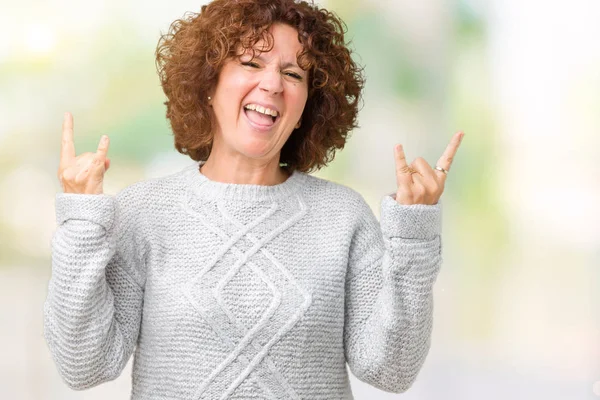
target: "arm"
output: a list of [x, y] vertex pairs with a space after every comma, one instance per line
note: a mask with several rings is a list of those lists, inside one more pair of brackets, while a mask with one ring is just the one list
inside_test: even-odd
[[59, 373], [69, 387], [78, 390], [89, 388], [118, 377], [132, 354], [138, 335], [140, 325], [145, 277], [141, 235], [139, 231], [140, 213], [132, 199], [132, 191], [128, 187], [113, 197], [105, 194], [91, 194], [57, 193], [55, 206], [58, 227], [52, 238], [52, 272], [44, 305], [44, 336]]
[[413, 383], [423, 364], [429, 350], [432, 327], [433, 296], [431, 292], [441, 264], [441, 203], [430, 205], [421, 204], [403, 205], [397, 203], [394, 195], [387, 195], [381, 201], [381, 225], [361, 196], [357, 201], [359, 218], [352, 241], [346, 280], [346, 308], [344, 334], [344, 342], [346, 359], [354, 375], [361, 380], [385, 391], [398, 393], [406, 391]]

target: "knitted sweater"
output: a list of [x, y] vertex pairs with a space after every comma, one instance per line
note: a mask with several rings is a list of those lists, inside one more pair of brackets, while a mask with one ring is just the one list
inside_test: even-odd
[[284, 182], [276, 185], [233, 184], [212, 181], [200, 172], [198, 161], [174, 174], [137, 182], [112, 195], [56, 193], [57, 228], [52, 237], [52, 271], [44, 307], [44, 336], [61, 378], [71, 388], [81, 390], [118, 378], [133, 353], [131, 399], [353, 399], [346, 364], [358, 379], [388, 392], [405, 392], [414, 381], [429, 351], [432, 326], [432, 291], [441, 263], [441, 205], [400, 205], [391, 194], [382, 197], [380, 223], [361, 195], [352, 188], [297, 171]]

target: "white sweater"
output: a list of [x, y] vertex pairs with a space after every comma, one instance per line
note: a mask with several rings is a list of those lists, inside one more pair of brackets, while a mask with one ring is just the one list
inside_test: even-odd
[[199, 161], [174, 174], [133, 183], [115, 195], [56, 193], [57, 228], [52, 239], [52, 271], [44, 308], [44, 335], [59, 372], [67, 385], [74, 389], [86, 389], [118, 377], [134, 353], [131, 399], [353, 399], [345, 363], [357, 378], [385, 391], [404, 392], [413, 384], [429, 350], [432, 326], [432, 291], [441, 263], [441, 205], [400, 205], [391, 194], [381, 199], [381, 223], [358, 192], [344, 185], [296, 171], [284, 183], [273, 185], [229, 184], [210, 180], [199, 171]]

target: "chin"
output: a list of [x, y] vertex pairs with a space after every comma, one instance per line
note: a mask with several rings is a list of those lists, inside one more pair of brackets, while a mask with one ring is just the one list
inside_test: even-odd
[[256, 159], [265, 157], [269, 152], [272, 147], [267, 143], [263, 140], [252, 140], [254, 141], [247, 142], [239, 151], [243, 154], [250, 158], [254, 158]]

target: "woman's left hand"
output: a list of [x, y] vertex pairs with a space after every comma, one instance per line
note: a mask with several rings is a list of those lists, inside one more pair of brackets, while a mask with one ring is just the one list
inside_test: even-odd
[[[424, 204], [433, 205], [437, 203], [443, 192], [445, 181], [447, 176], [445, 172], [433, 168], [421, 157], [416, 158], [409, 166], [407, 164], [403, 148], [401, 144], [395, 145], [396, 173], [398, 187], [396, 195], [396, 201], [400, 204], [406, 205], [417, 204]], [[449, 171], [455, 155], [464, 135], [463, 131], [459, 131], [453, 137], [451, 141], [438, 161], [436, 165], [448, 171]]]

